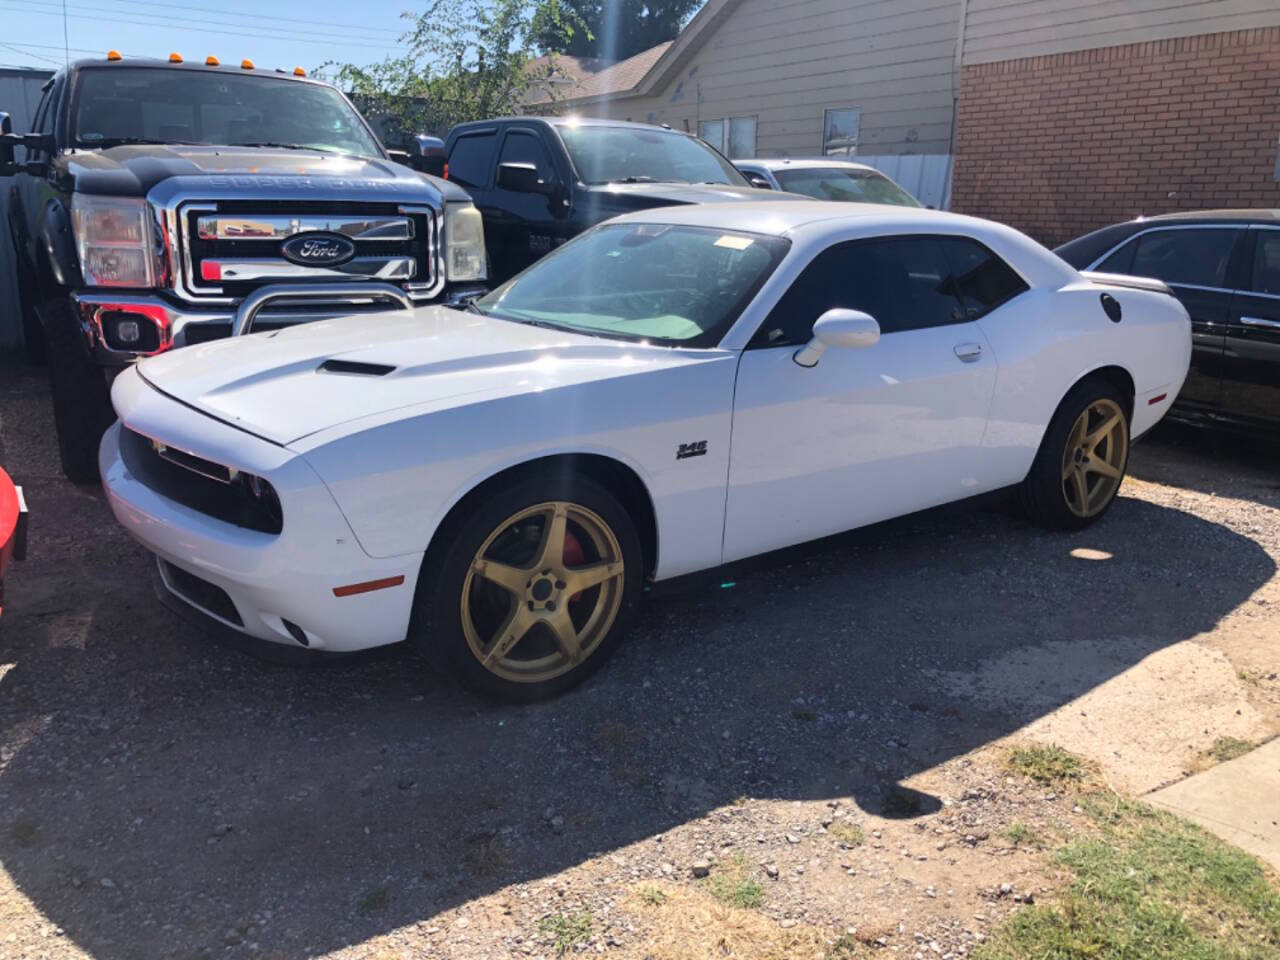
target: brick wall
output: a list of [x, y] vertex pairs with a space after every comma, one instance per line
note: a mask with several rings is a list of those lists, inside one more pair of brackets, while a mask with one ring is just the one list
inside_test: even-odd
[[1275, 180], [1280, 122], [1280, 27], [1206, 35], [969, 66], [962, 71], [957, 113], [953, 209], [1010, 223], [1051, 246], [1110, 223], [1144, 214], [1224, 207], [1280, 207], [1280, 185]]

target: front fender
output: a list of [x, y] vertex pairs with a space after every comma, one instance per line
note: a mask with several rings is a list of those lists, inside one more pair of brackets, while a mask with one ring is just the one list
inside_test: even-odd
[[81, 276], [69, 209], [60, 199], [50, 198], [42, 209], [38, 227], [37, 244], [49, 272], [49, 280], [59, 288], [72, 289], [82, 286]]

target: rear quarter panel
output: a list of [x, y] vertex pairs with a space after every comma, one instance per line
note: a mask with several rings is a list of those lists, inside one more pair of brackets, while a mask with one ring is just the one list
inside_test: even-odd
[[[994, 351], [998, 365], [997, 383], [984, 444], [999, 464], [999, 472], [1007, 484], [1020, 481], [1028, 471], [1050, 420], [1067, 392], [1084, 377], [1104, 367], [1118, 367], [1127, 372], [1135, 385], [1135, 403], [1131, 431], [1135, 436], [1150, 428], [1169, 407], [1186, 377], [1191, 351], [1190, 320], [1181, 304], [1168, 295], [1138, 290], [1105, 287], [1082, 280], [1056, 290], [1037, 287], [979, 321]], [[1108, 292], [1122, 305], [1122, 321], [1113, 323], [1101, 306], [1101, 296]], [[1162, 393], [1168, 396], [1156, 405], [1147, 401]]]

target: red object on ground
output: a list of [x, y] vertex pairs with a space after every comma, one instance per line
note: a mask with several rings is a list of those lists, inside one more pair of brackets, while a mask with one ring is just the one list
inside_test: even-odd
[[0, 613], [3, 613], [4, 593], [4, 578], [11, 561], [24, 559], [26, 551], [27, 512], [20, 488], [15, 486], [6, 472], [0, 468]]

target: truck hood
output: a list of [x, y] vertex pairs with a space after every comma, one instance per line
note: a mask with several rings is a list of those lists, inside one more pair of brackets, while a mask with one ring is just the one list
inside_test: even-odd
[[319, 190], [325, 191], [324, 199], [332, 199], [332, 191], [380, 194], [395, 200], [423, 196], [467, 199], [461, 189], [381, 157], [346, 156], [322, 151], [221, 146], [149, 145], [124, 145], [103, 150], [73, 152], [59, 157], [60, 172], [72, 179], [76, 192], [125, 196], [146, 196], [157, 186], [171, 182], [176, 189], [208, 195], [231, 190], [239, 194], [257, 189], [304, 191], [315, 199]]
[[674, 349], [562, 332], [493, 318], [440, 306], [428, 306], [416, 310], [354, 315], [193, 346], [140, 361], [137, 373], [157, 390], [201, 412], [280, 445], [288, 445], [321, 431], [393, 411], [427, 412], [473, 402], [545, 390], [705, 359], [711, 351]]
[[615, 183], [588, 187], [586, 192], [587, 204], [615, 213], [681, 204], [698, 204], [724, 202], [798, 200], [807, 199], [797, 195], [779, 191], [723, 184], [674, 183]]

